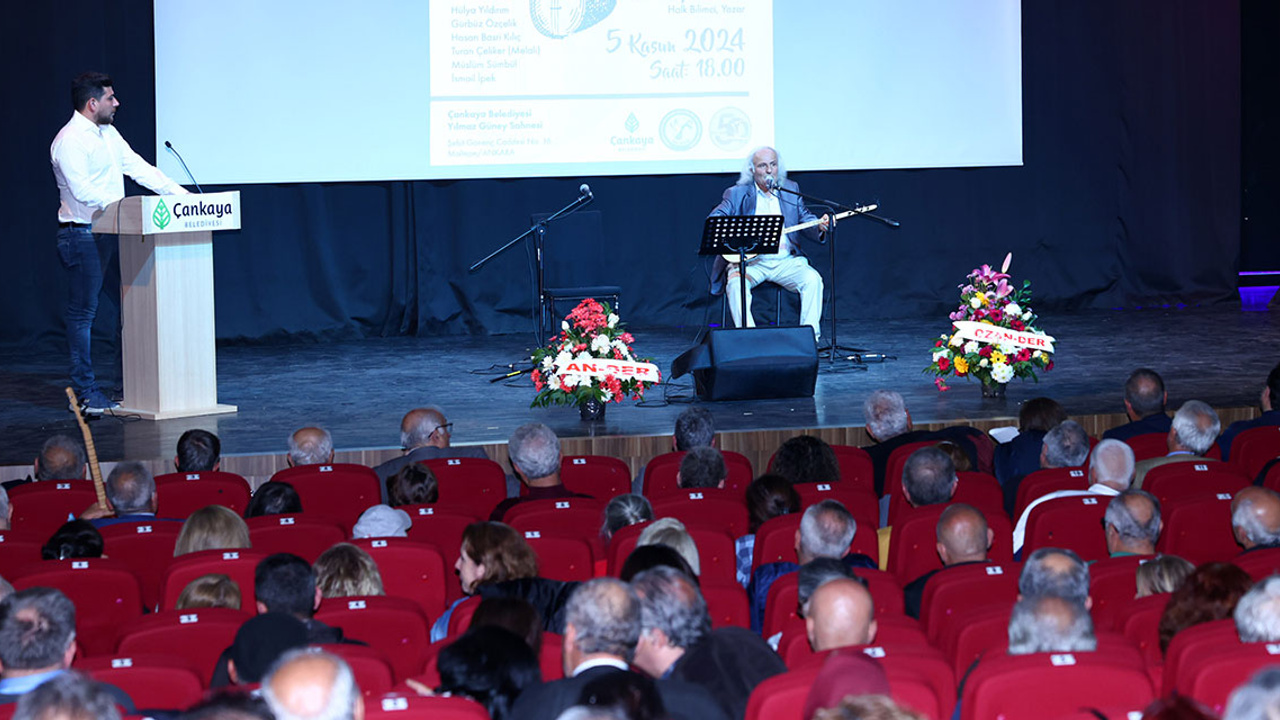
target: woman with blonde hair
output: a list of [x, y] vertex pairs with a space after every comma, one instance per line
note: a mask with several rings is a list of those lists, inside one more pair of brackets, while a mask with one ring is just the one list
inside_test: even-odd
[[698, 550], [696, 545], [682, 522], [675, 518], [668, 517], [658, 519], [645, 527], [638, 538], [637, 547], [659, 544], [668, 546], [680, 553], [696, 575], [700, 576], [700, 564]]
[[191, 514], [184, 523], [175, 545], [174, 557], [206, 550], [251, 548], [251, 544], [246, 523], [232, 509], [219, 505], [211, 505], [200, 509]]
[[362, 549], [352, 544], [343, 542], [336, 544], [321, 554], [314, 564], [317, 586], [324, 598], [337, 598], [357, 596], [386, 595], [378, 567], [372, 557]]
[[177, 601], [175, 609], [179, 610], [207, 608], [228, 608], [237, 610], [241, 609], [242, 597], [239, 586], [230, 576], [223, 574], [207, 574], [194, 579], [184, 588]]

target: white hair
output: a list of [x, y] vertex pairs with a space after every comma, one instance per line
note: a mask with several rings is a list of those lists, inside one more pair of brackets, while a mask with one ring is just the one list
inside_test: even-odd
[[904, 433], [908, 430], [908, 416], [904, 400], [900, 394], [890, 390], [880, 389], [871, 393], [864, 403], [864, 414], [867, 428], [877, 440], [883, 441]]
[[1234, 612], [1235, 623], [1241, 642], [1280, 642], [1280, 576], [1272, 575], [1254, 586], [1240, 598]]
[[[261, 685], [262, 695], [277, 720], [352, 720], [357, 702], [361, 692], [355, 681], [354, 675], [349, 665], [340, 657], [314, 648], [309, 647], [292, 650], [281, 656], [265, 676]], [[301, 715], [289, 709], [276, 694], [273, 682], [276, 674], [283, 668], [293, 662], [313, 657], [328, 661], [334, 668], [334, 679], [323, 708], [315, 715]]]
[[1089, 463], [1090, 482], [1106, 484], [1122, 490], [1129, 488], [1134, 477], [1136, 464], [1134, 452], [1128, 444], [1116, 439], [1103, 439], [1093, 450]]
[[785, 182], [787, 175], [786, 167], [781, 155], [775, 148], [768, 146], [761, 146], [752, 150], [750, 154], [746, 157], [744, 168], [741, 170], [737, 185], [749, 185], [755, 181], [754, 172], [755, 156], [759, 153], [765, 150], [770, 150], [774, 152], [778, 166], [775, 176], [779, 185]]
[[1221, 428], [1220, 420], [1216, 412], [1207, 404], [1198, 400], [1189, 400], [1182, 405], [1176, 413], [1172, 421], [1172, 428], [1177, 438], [1178, 443], [1197, 455], [1202, 455], [1210, 449], [1215, 441]]

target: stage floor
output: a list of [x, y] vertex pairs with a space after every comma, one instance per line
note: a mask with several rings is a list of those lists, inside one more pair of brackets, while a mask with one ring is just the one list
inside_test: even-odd
[[[503, 443], [514, 428], [527, 421], [544, 421], [564, 437], [670, 434], [674, 419], [695, 397], [689, 376], [651, 392], [645, 405], [611, 404], [604, 423], [582, 423], [575, 408], [531, 409], [532, 386], [527, 377], [493, 384], [488, 381], [528, 354], [532, 335], [371, 339], [331, 343], [225, 344], [218, 348], [219, 400], [239, 407], [235, 414], [158, 422], [104, 418], [91, 424], [101, 460], [172, 458], [178, 435], [196, 426], [219, 434], [225, 455], [284, 454], [291, 431], [313, 423], [330, 428], [338, 450], [397, 448], [401, 414], [413, 407], [432, 403], [443, 408], [453, 423], [454, 443]], [[1165, 376], [1171, 408], [1192, 397], [1219, 407], [1255, 407], [1267, 373], [1280, 358], [1280, 320], [1274, 312], [1243, 312], [1233, 307], [1059, 313], [1042, 316], [1041, 325], [1059, 341], [1055, 369], [1036, 383], [1014, 382], [1005, 401], [982, 400], [977, 383], [953, 380], [950, 392], [940, 393], [924, 372], [933, 338], [948, 327], [945, 318], [840, 322], [840, 343], [898, 357], [857, 371], [848, 363], [822, 363], [814, 398], [707, 403], [721, 431], [862, 426], [862, 401], [877, 387], [901, 391], [917, 424], [950, 420], [1016, 417], [1019, 402], [1042, 394], [1057, 399], [1074, 415], [1122, 412], [1122, 384], [1133, 367], [1150, 366]], [[44, 439], [57, 431], [79, 436], [64, 395], [66, 360], [61, 353], [0, 352], [0, 465], [29, 465]], [[673, 358], [691, 346], [697, 329], [634, 329], [636, 350], [653, 358], [666, 374]]]

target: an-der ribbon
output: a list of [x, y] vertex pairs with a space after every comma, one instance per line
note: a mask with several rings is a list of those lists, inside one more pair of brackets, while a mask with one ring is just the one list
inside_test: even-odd
[[974, 321], [955, 321], [953, 324], [958, 335], [964, 339], [995, 344], [1006, 343], [1016, 347], [1032, 349], [1050, 353], [1054, 352], [1053, 344], [1056, 339], [1046, 334], [1018, 331], [986, 323]]
[[660, 372], [657, 366], [650, 363], [598, 359], [584, 360], [573, 359], [556, 363], [556, 373], [577, 373], [603, 379], [611, 375], [620, 380], [638, 379], [642, 381], [655, 382], [660, 381]]

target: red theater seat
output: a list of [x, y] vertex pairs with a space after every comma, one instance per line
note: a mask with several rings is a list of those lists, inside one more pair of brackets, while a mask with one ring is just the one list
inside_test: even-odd
[[233, 550], [213, 550], [196, 552], [174, 558], [165, 570], [161, 582], [161, 600], [160, 607], [164, 610], [173, 610], [181, 593], [192, 580], [207, 574], [225, 574], [235, 581], [241, 592], [242, 608], [250, 609], [255, 607], [254, 574], [257, 565], [267, 554], [250, 549]]
[[[756, 533], [753, 548], [753, 568], [766, 564], [779, 561], [798, 562], [795, 539], [796, 534], [801, 524], [803, 513], [793, 513], [769, 519], [759, 527]], [[854, 515], [857, 528], [849, 551], [865, 555], [879, 563], [879, 544], [875, 529], [875, 521], [864, 513]]]
[[1197, 566], [1214, 561], [1230, 562], [1241, 550], [1236, 542], [1231, 523], [1231, 507], [1232, 495], [1228, 493], [1196, 493], [1173, 498], [1162, 502], [1161, 515], [1164, 526], [1157, 544], [1157, 552], [1180, 556]]
[[1270, 460], [1280, 456], [1280, 427], [1267, 426], [1248, 429], [1238, 435], [1231, 443], [1230, 465], [1238, 467], [1247, 477], [1254, 478]]
[[155, 476], [158, 517], [185, 519], [198, 509], [211, 505], [222, 505], [231, 509], [242, 516], [250, 500], [251, 489], [247, 481], [238, 474], [216, 471], [188, 473], [168, 473]]
[[0, 532], [0, 577], [11, 578], [22, 568], [28, 565], [42, 562], [41, 549], [48, 537], [40, 538], [24, 533], [5, 530]]
[[[943, 567], [936, 550], [936, 527], [938, 519], [947, 506], [941, 505], [931, 505], [912, 509], [904, 514], [895, 525], [891, 536], [887, 569], [897, 577], [900, 583], [905, 584], [931, 571]], [[986, 517], [989, 528], [994, 533], [994, 540], [988, 554], [989, 559], [998, 563], [1012, 563], [1012, 529], [1008, 519], [1003, 514]]]
[[427, 618], [437, 618], [445, 609], [446, 570], [442, 556], [434, 547], [405, 538], [365, 538], [350, 541], [370, 555], [378, 566], [386, 594], [416, 602]]
[[[685, 452], [672, 452], [654, 457], [644, 468], [643, 494], [652, 501], [666, 494], [679, 489], [677, 474]], [[752, 465], [746, 457], [736, 452], [722, 451], [726, 464], [728, 475], [725, 484], [725, 489], [734, 491], [738, 496], [742, 496], [754, 478]]]
[[561, 536], [551, 532], [544, 533], [539, 530], [522, 530], [524, 538], [538, 556], [538, 576], [563, 581], [586, 581], [594, 576], [594, 558], [590, 544], [586, 541], [578, 538]]
[[622, 460], [610, 456], [584, 455], [584, 456], [563, 456], [561, 463], [561, 480], [568, 491], [588, 495], [606, 503], [616, 495], [629, 493], [631, 489], [631, 474], [629, 466]]
[[480, 458], [449, 458], [422, 461], [436, 476], [439, 489], [439, 502], [448, 504], [465, 506], [482, 519], [488, 519], [494, 508], [506, 498], [507, 493], [505, 472], [499, 464], [491, 460]]
[[1191, 697], [1207, 706], [1215, 713], [1222, 713], [1228, 699], [1235, 688], [1247, 682], [1255, 673], [1280, 661], [1280, 643], [1241, 643], [1237, 638], [1211, 647], [1202, 647], [1197, 653], [1184, 657], [1178, 675], [1175, 679], [1175, 692]]
[[830, 445], [836, 456], [840, 470], [841, 484], [850, 486], [874, 494], [874, 466], [870, 456], [866, 450], [858, 447], [843, 445]]
[[1120, 609], [1116, 622], [1118, 630], [1140, 650], [1147, 666], [1152, 669], [1161, 666], [1164, 661], [1159, 644], [1158, 625], [1170, 598], [1169, 592], [1131, 600]]
[[1211, 461], [1188, 461], [1171, 463], [1152, 468], [1143, 480], [1143, 489], [1156, 496], [1163, 505], [1173, 499], [1208, 493], [1223, 493], [1233, 495], [1241, 489], [1251, 484], [1252, 478], [1247, 477], [1237, 468], [1227, 463]]
[[1001, 718], [1008, 720], [1036, 720], [1071, 713], [1083, 706], [1120, 707], [1139, 712], [1154, 699], [1155, 693], [1136, 653], [1098, 652], [1077, 653], [1042, 653], [1014, 656], [987, 653], [966, 681], [962, 702], [962, 720]]
[[461, 696], [449, 697], [436, 696], [426, 697], [405, 693], [390, 693], [366, 702], [365, 720], [489, 720], [489, 715], [484, 706], [473, 700]]
[[1161, 687], [1163, 694], [1168, 695], [1178, 688], [1178, 679], [1183, 678], [1182, 665], [1197, 657], [1202, 657], [1215, 648], [1232, 646], [1240, 643], [1233, 618], [1226, 619], [1202, 623], [1183, 629], [1173, 636], [1166, 651]]
[[205, 679], [200, 670], [180, 653], [162, 655], [140, 654], [129, 656], [104, 656], [77, 660], [72, 667], [96, 681], [113, 685], [124, 691], [139, 709], [159, 709], [184, 710], [202, 699], [205, 687]]
[[471, 508], [441, 504], [427, 505], [403, 505], [399, 507], [411, 516], [413, 524], [407, 534], [408, 539], [428, 544], [436, 548], [443, 557], [446, 583], [446, 602], [450, 603], [462, 595], [458, 575], [453, 571], [460, 556], [462, 535], [467, 526], [482, 519], [475, 516]]
[[179, 648], [183, 657], [200, 671], [203, 683], [207, 686], [211, 679], [218, 659], [224, 649], [231, 645], [240, 626], [253, 617], [252, 613], [223, 608], [161, 612], [137, 618], [119, 629], [120, 640], [114, 653], [118, 656], [173, 654]]
[[423, 666], [425, 648], [429, 645], [429, 621], [417, 604], [404, 598], [388, 596], [367, 596], [325, 599], [314, 618], [328, 625], [340, 627], [347, 639], [363, 641], [386, 655], [397, 678], [413, 677]]
[[902, 493], [902, 477], [907, 459], [917, 450], [926, 447], [936, 446], [940, 440], [926, 440], [909, 443], [894, 449], [887, 460], [884, 479], [883, 495], [891, 498]]
[[11, 525], [16, 531], [44, 542], [60, 527], [66, 522], [69, 516], [77, 517], [98, 500], [91, 480], [51, 480], [21, 484], [8, 492], [12, 511]]
[[714, 628], [733, 626], [745, 628], [750, 628], [749, 600], [742, 586], [735, 584], [710, 584], [701, 588]]
[[653, 500], [652, 507], [656, 518], [671, 517], [678, 519], [688, 527], [698, 527], [726, 532], [736, 538], [748, 533], [748, 511], [740, 495], [736, 495], [733, 491], [713, 488], [699, 489], [680, 489]]
[[118, 523], [99, 528], [104, 540], [104, 555], [124, 563], [138, 579], [144, 605], [147, 609], [154, 609], [159, 603], [164, 570], [173, 559], [176, 540], [181, 531], [182, 523], [174, 522], [154, 521], [150, 522]]
[[1261, 548], [1240, 553], [1230, 561], [1247, 572], [1256, 582], [1280, 572], [1280, 548]]
[[810, 506], [829, 499], [839, 501], [859, 522], [859, 527], [873, 529], [879, 526], [879, 502], [874, 493], [861, 486], [839, 483], [800, 483], [793, 486], [801, 497], [801, 511]]
[[1038, 498], [1059, 490], [1087, 490], [1089, 483], [1086, 470], [1082, 468], [1050, 468], [1036, 471], [1026, 476], [1018, 486], [1013, 518], [1020, 518], [1028, 505]]
[[[734, 541], [726, 532], [695, 527], [687, 529], [698, 550], [700, 569], [700, 582], [704, 587], [709, 584], [736, 584], [736, 559]], [[622, 528], [612, 537], [609, 548], [609, 575], [617, 577], [626, 559], [636, 546], [639, 536], [648, 523], [642, 523]]]
[[948, 568], [936, 574], [926, 583], [921, 604], [921, 617], [930, 641], [936, 643], [946, 625], [961, 621], [968, 614], [976, 610], [993, 606], [1009, 606], [1016, 601], [1018, 593], [1018, 581], [1021, 570], [1021, 564], [974, 564]]
[[[952, 503], [963, 503], [973, 506], [988, 518], [996, 515], [1005, 516], [1003, 505], [1003, 491], [997, 479], [989, 474], [977, 472], [962, 472], [957, 474], [957, 486], [952, 499]], [[888, 518], [889, 527], [893, 525], [901, 514], [912, 509], [901, 491], [890, 496]]]
[[503, 522], [520, 530], [537, 530], [547, 534], [553, 533], [559, 536], [581, 539], [589, 542], [598, 537], [603, 520], [604, 502], [593, 498], [564, 498], [560, 499], [528, 500], [513, 506], [504, 514]]
[[325, 551], [335, 544], [345, 541], [346, 536], [340, 524], [322, 517], [313, 517], [305, 513], [258, 516], [246, 520], [253, 548], [265, 554], [271, 554], [285, 552], [297, 555], [312, 563]]
[[[877, 616], [877, 632], [871, 647], [889, 648], [894, 649], [908, 647], [930, 647], [933, 652], [938, 652], [929, 643], [919, 622], [904, 615], [885, 614]], [[795, 669], [803, 667], [810, 663], [815, 656], [808, 640], [806, 627], [802, 619], [797, 619], [786, 624], [779, 643], [778, 654], [782, 657], [788, 668]], [[949, 665], [947, 671], [950, 675]]]
[[293, 466], [275, 473], [270, 480], [288, 482], [298, 493], [305, 513], [310, 516], [328, 517], [338, 522], [345, 528], [351, 528], [366, 509], [381, 502], [381, 486], [379, 478], [373, 470], [365, 466], [347, 463]]
[[[798, 573], [794, 572], [779, 576], [770, 586], [766, 601], [762, 636], [767, 637], [782, 631], [791, 623], [800, 619], [798, 615]], [[856, 568], [854, 574], [866, 580], [868, 589], [872, 596], [877, 618], [903, 615], [903, 597], [901, 587], [890, 574], [874, 569]]]
[[1154, 556], [1122, 556], [1103, 559], [1090, 565], [1090, 595], [1093, 601], [1091, 613], [1097, 630], [1120, 630], [1121, 626], [1118, 619], [1134, 601], [1136, 593], [1136, 573], [1139, 566]]
[[58, 589], [74, 603], [76, 608], [76, 638], [84, 655], [100, 655], [111, 651], [119, 627], [142, 615], [143, 611], [140, 586], [137, 579], [123, 562], [105, 558], [86, 558], [67, 560], [50, 560], [27, 566], [10, 580], [16, 590], [44, 586]]
[[1169, 452], [1168, 443], [1168, 432], [1156, 432], [1154, 433], [1146, 433], [1134, 436], [1124, 441], [1134, 451], [1135, 461], [1139, 461], [1166, 456]]
[[1045, 547], [1067, 548], [1075, 551], [1086, 563], [1109, 557], [1104, 531], [1103, 518], [1111, 497], [1096, 495], [1059, 497], [1039, 503], [1031, 510], [1026, 527], [1023, 549], [1023, 557], [1040, 548]]
[[321, 644], [322, 649], [340, 657], [351, 667], [357, 684], [365, 697], [380, 696], [390, 691], [394, 684], [394, 675], [390, 660], [384, 652], [374, 647], [349, 643]]

